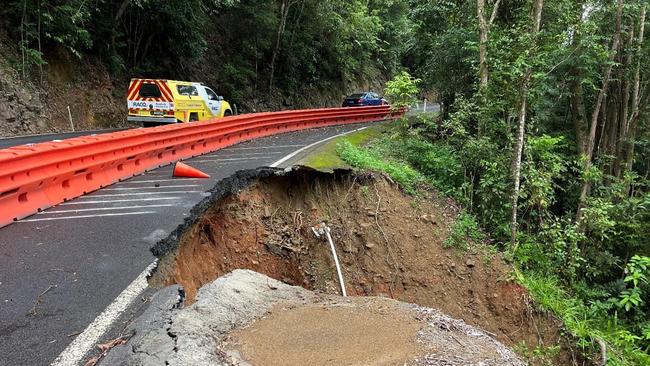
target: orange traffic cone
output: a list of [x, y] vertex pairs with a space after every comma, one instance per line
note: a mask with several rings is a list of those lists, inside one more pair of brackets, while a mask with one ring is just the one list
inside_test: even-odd
[[209, 175], [199, 170], [179, 161], [175, 164], [173, 172], [173, 177], [197, 178], [210, 178]]

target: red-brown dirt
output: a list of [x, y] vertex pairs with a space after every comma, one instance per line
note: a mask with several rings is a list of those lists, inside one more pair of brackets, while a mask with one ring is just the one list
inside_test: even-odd
[[[286, 175], [264, 178], [238, 193], [220, 199], [180, 236], [178, 249], [162, 258], [158, 270], [151, 279], [153, 285], [182, 284], [190, 304], [201, 286], [236, 268], [252, 269], [288, 283], [327, 293], [339, 293], [339, 287], [333, 260], [327, 243], [315, 237], [310, 227], [325, 222], [331, 227], [348, 293], [353, 296], [380, 295], [435, 308], [489, 332], [504, 344], [516, 349], [525, 345], [528, 350], [563, 344], [561, 333], [555, 320], [535, 309], [526, 290], [511, 280], [511, 268], [497, 255], [490, 255], [481, 243], [470, 243], [467, 251], [444, 248], [443, 244], [458, 212], [454, 202], [431, 193], [426, 197], [413, 198], [405, 195], [386, 177], [349, 173], [324, 174], [303, 170]], [[570, 365], [572, 356], [564, 347], [554, 363]]]

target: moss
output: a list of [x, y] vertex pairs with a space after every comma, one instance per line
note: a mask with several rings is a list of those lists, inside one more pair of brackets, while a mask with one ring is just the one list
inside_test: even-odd
[[323, 171], [331, 171], [337, 168], [342, 168], [351, 167], [347, 163], [340, 158], [337, 152], [337, 147], [343, 140], [355, 146], [360, 146], [380, 137], [386, 126], [385, 124], [371, 126], [363, 130], [359, 131], [335, 138], [318, 147], [307, 156], [300, 160], [297, 164]]

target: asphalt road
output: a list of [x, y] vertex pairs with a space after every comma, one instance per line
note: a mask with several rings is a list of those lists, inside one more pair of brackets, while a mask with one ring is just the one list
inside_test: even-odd
[[189, 164], [210, 174], [211, 179], [187, 179], [171, 178], [171, 165], [151, 171], [59, 205], [0, 229], [0, 365], [46, 365], [52, 362], [80, 332], [84, 330], [154, 259], [149, 249], [156, 241], [171, 232], [188, 214], [190, 208], [202, 199], [215, 182], [239, 170], [266, 166], [303, 147], [332, 136], [359, 128], [361, 125], [349, 125], [282, 134], [246, 142], [209, 154], [187, 160]]
[[81, 131], [60, 133], [48, 134], [32, 135], [4, 138], [0, 139], [0, 149], [16, 146], [44, 142], [48, 142], [54, 140], [59, 140], [76, 137], [90, 135], [107, 133], [124, 130], [122, 129], [109, 129], [107, 130], [99, 130]]

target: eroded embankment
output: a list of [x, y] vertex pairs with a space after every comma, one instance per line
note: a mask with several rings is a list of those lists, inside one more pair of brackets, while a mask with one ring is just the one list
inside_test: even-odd
[[[425, 199], [415, 199], [405, 195], [388, 179], [382, 176], [341, 171], [330, 174], [303, 169], [286, 172], [269, 169], [241, 172], [219, 183], [210, 197], [193, 209], [191, 217], [169, 237], [153, 248], [161, 263], [149, 282], [156, 286], [179, 284], [184, 287], [189, 302], [193, 301], [198, 289], [216, 278], [237, 268], [251, 269], [288, 283], [327, 293], [338, 293], [338, 284], [334, 265], [328, 245], [314, 236], [310, 227], [325, 222], [330, 226], [338, 251], [348, 293], [353, 296], [380, 295], [435, 308], [494, 334], [499, 340], [512, 347], [525, 343], [530, 350], [538, 346], [552, 346], [560, 343], [560, 332], [554, 320], [536, 311], [524, 289], [509, 279], [510, 268], [497, 256], [490, 257], [477, 245], [465, 253], [442, 246], [458, 210], [452, 201], [431, 195]], [[558, 364], [569, 364], [569, 353], [562, 352]]]

